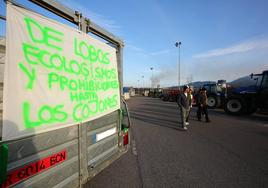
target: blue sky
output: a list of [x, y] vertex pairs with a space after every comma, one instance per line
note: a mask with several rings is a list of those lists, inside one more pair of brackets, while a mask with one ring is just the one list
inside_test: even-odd
[[[181, 61], [181, 84], [190, 81], [196, 81], [225, 79], [231, 81], [241, 76], [247, 75], [253, 72], [257, 73], [268, 68], [268, 1], [264, 0], [227, 0], [223, 1], [207, 0], [168, 0], [164, 1], [156, 0], [115, 0], [111, 1], [105, 0], [93, 0], [89, 1], [75, 0], [61, 0], [60, 2], [73, 9], [81, 11], [84, 15], [124, 40], [125, 44], [124, 53], [124, 85], [131, 86], [150, 86], [152, 73], [154, 82], [163, 86], [169, 86], [178, 84], [178, 49], [174, 45], [177, 40], [182, 42], [180, 53]], [[1, 20], [0, 36], [4, 34], [4, 24]], [[36, 7], [24, 1], [18, 1], [36, 10]], [[1, 14], [3, 14], [4, 4], [1, 0]], [[47, 15], [47, 12], [41, 11], [41, 13]], [[153, 72], [149, 69], [153, 66]]]

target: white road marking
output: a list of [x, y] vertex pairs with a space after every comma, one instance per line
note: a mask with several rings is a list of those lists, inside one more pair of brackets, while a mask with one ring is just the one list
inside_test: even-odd
[[137, 152], [135, 140], [132, 140], [132, 154], [136, 156], [137, 156]]

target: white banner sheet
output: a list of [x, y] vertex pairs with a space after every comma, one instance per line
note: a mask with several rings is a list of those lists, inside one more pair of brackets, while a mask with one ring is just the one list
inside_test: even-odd
[[7, 35], [6, 62], [4, 80], [3, 131], [2, 140], [10, 140], [36, 134], [69, 126], [82, 122], [89, 121], [103, 116], [120, 108], [120, 95], [116, 55], [116, 50], [105, 43], [75, 29], [14, 5], [7, 4]]

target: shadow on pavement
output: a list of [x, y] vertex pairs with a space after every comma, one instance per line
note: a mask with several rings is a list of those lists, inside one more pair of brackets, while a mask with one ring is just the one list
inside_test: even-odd
[[239, 115], [237, 116], [233, 115], [229, 115], [225, 113], [223, 109], [209, 109], [209, 113], [212, 114], [218, 114], [224, 116], [226, 116], [226, 118], [231, 118], [239, 120], [243, 120], [242, 119], [256, 122], [257, 121], [263, 123], [268, 123], [268, 116], [266, 115], [258, 114], [256, 113], [248, 115]]
[[[163, 118], [158, 117], [156, 118], [152, 118], [152, 116], [138, 113], [133, 112], [132, 111], [130, 115], [132, 119], [134, 119], [142, 121], [146, 123], [149, 123], [154, 126], [157, 126], [169, 128], [181, 131], [186, 131], [179, 127], [179, 121], [170, 120]], [[145, 123], [144, 125], [146, 125]]]

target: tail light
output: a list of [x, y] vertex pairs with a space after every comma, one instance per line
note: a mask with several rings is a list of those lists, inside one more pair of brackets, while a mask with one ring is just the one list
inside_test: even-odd
[[128, 145], [129, 141], [128, 129], [124, 129], [123, 138], [123, 143], [124, 147], [126, 145]]

